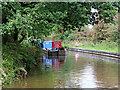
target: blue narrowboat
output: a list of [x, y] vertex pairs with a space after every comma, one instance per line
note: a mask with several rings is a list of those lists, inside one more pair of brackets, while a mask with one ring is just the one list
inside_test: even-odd
[[[55, 46], [55, 45], [52, 45], [56, 43], [53, 43], [54, 41], [43, 41], [42, 45], [41, 45], [42, 46], [41, 49], [43, 53], [47, 54], [48, 56], [65, 56], [66, 55], [66, 49], [62, 47], [59, 47], [57, 48], [57, 47], [56, 48], [52, 46]], [[58, 44], [59, 44], [59, 43]], [[60, 43], [61, 44], [61, 43]], [[56, 46], [57, 46], [57, 45]], [[58, 45], [59, 46], [59, 45]]]

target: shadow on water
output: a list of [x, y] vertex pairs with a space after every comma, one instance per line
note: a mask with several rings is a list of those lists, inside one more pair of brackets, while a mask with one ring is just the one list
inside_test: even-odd
[[40, 64], [37, 68], [32, 69], [29, 73], [27, 78], [21, 81], [17, 82], [15, 82], [10, 85], [5, 86], [5, 87], [10, 88], [117, 88], [118, 86], [118, 66], [119, 64], [110, 60], [109, 60], [106, 58], [103, 59], [103, 57], [93, 56], [88, 54], [84, 54], [79, 52], [73, 52], [69, 51], [71, 52], [67, 52], [67, 56], [60, 56], [50, 57], [43, 55], [41, 60], [40, 58], [41, 63]]

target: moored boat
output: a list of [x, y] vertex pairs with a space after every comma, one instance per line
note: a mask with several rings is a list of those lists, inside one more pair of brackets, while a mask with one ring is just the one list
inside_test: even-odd
[[[35, 44], [36, 45], [36, 47], [40, 47], [41, 48], [42, 53], [47, 54], [48, 56], [65, 56], [66, 55], [66, 49], [62, 47], [62, 45], [61, 45], [61, 41], [43, 41], [43, 42], [42, 41], [38, 41], [38, 40], [36, 41], [37, 44]], [[38, 45], [39, 44], [39, 45]]]

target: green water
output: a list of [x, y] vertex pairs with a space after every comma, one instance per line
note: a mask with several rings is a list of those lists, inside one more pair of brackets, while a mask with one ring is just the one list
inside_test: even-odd
[[61, 56], [63, 57], [53, 57], [48, 59], [47, 57], [43, 56], [43, 59], [41, 59], [42, 63], [36, 68], [33, 68], [29, 73], [26, 79], [23, 80], [18, 82], [15, 82], [10, 85], [7, 85], [4, 87], [9, 88], [99, 88], [117, 88], [118, 86], [118, 64], [106, 58], [107, 59], [103, 58], [100, 57], [87, 54], [85, 54], [77, 52], [70, 52], [72, 51], [67, 52], [67, 57]]

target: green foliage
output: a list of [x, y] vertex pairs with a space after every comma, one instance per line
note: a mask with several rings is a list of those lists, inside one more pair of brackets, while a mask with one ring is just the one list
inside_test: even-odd
[[68, 41], [74, 41], [76, 39], [74, 35], [73, 37], [73, 34], [70, 34], [67, 38]]
[[28, 47], [22, 46], [20, 44], [10, 43], [3, 46], [3, 60], [2, 64], [3, 70], [4, 71], [3, 74], [3, 84], [7, 84], [11, 82], [12, 81], [17, 80], [22, 77], [23, 79], [24, 75], [27, 75], [27, 71], [33, 67], [33, 66], [37, 64], [36, 62], [36, 58], [38, 58], [38, 53], [40, 57], [40, 53], [41, 55], [39, 48], [38, 50], [34, 47], [30, 46], [32, 47]]
[[[28, 40], [23, 40], [21, 43], [21, 45], [28, 48], [31, 47], [30, 41], [29, 43]], [[34, 46], [33, 45], [33, 47], [34, 47]]]
[[[62, 32], [68, 33], [65, 31], [76, 30], [77, 27], [79, 31], [80, 30], [82, 26], [83, 26], [89, 23], [88, 20], [91, 14], [90, 11], [91, 6], [99, 10], [99, 20], [100, 20], [104, 19], [105, 23], [114, 23], [113, 17], [116, 13], [116, 7], [119, 7], [119, 2], [77, 2], [35, 2], [2, 2], [2, 12], [3, 16], [2, 21], [2, 32], [1, 32], [4, 38], [3, 39], [4, 43], [9, 42], [23, 42], [21, 41], [25, 40], [26, 34], [29, 33], [28, 37], [33, 36], [35, 36], [36, 40], [38, 38], [44, 38], [44, 35], [46, 38], [46, 36], [51, 34], [51, 32], [56, 31], [57, 33], [61, 33], [59, 31], [60, 29], [64, 29], [64, 31]], [[106, 19], [106, 17], [108, 17], [111, 19]], [[64, 38], [66, 38], [67, 35], [66, 34]]]
[[102, 41], [101, 43], [97, 42], [95, 45], [92, 41], [80, 41], [79, 44], [81, 46], [77, 47], [74, 46], [76, 42], [79, 42], [77, 41], [72, 42], [68, 41], [70, 42], [64, 41], [66, 42], [62, 42], [63, 47], [72, 47], [84, 49], [97, 50], [103, 51], [114, 52], [118, 53], [118, 43], [111, 41]]
[[105, 24], [103, 20], [102, 22], [98, 22], [100, 23], [95, 27], [92, 29], [88, 29], [90, 28], [83, 27], [81, 32], [78, 32], [69, 34], [68, 38], [69, 36], [71, 39], [73, 35], [75, 39], [74, 40], [66, 39], [62, 42], [64, 47], [74, 47], [75, 43], [78, 42], [79, 42], [80, 46], [79, 48], [88, 49], [98, 50], [107, 51], [114, 52], [118, 52], [118, 47], [119, 37], [118, 26], [117, 22], [114, 26], [114, 24]]

